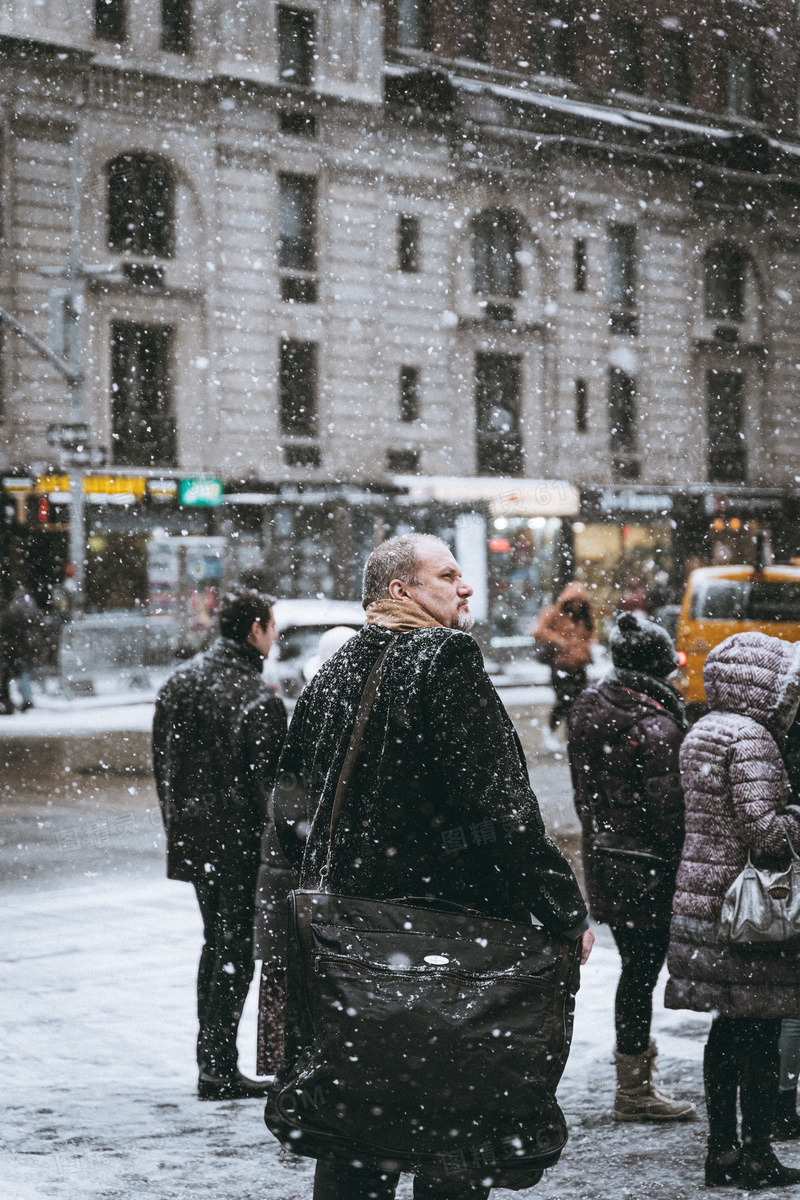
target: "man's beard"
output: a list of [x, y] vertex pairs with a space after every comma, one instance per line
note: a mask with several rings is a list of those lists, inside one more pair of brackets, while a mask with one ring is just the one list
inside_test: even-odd
[[467, 608], [459, 610], [456, 620], [455, 628], [461, 631], [468, 631], [474, 626], [474, 618]]

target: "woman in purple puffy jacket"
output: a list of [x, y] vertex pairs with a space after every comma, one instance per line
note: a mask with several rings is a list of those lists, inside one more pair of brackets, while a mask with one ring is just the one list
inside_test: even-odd
[[[710, 711], [689, 731], [679, 757], [686, 808], [686, 835], [676, 882], [668, 962], [670, 975], [665, 998], [666, 1006], [715, 1013], [703, 1059], [709, 1129], [706, 1181], [708, 1185], [738, 1184], [749, 1189], [800, 1183], [800, 1171], [783, 1167], [772, 1151], [770, 1139], [778, 1085], [778, 1043], [782, 1017], [796, 1017], [800, 1009], [800, 942], [732, 944], [722, 937], [719, 925], [724, 896], [751, 856], [756, 865], [771, 870], [789, 865], [789, 843], [800, 849], [800, 810], [791, 808], [792, 795], [780, 750], [800, 704], [800, 647], [754, 631], [732, 635], [709, 653], [702, 675]], [[737, 1131], [737, 1091], [742, 1115], [741, 1143]]]

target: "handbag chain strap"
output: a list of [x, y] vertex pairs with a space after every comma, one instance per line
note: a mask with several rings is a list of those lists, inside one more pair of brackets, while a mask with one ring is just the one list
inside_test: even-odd
[[382, 650], [366, 681], [355, 720], [353, 730], [335, 792], [331, 812], [326, 860], [320, 874], [319, 890], [324, 892], [331, 865], [334, 833], [341, 813], [346, 793], [361, 747], [364, 731], [372, 709], [382, 673], [385, 658], [394, 640], [393, 637]]

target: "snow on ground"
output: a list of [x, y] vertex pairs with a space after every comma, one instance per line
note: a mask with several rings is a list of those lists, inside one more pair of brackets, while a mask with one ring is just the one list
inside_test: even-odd
[[52, 697], [37, 697], [36, 706], [26, 712], [0, 716], [0, 740], [7, 738], [45, 738], [100, 734], [105, 732], [128, 731], [149, 732], [152, 727], [154, 704], [152, 698], [146, 696], [140, 701], [131, 699], [131, 693], [122, 693], [114, 697], [95, 697], [77, 700], [68, 700]]
[[[194, 976], [200, 945], [200, 921], [191, 887], [161, 879], [107, 877], [85, 879], [45, 890], [19, 889], [5, 892], [2, 990], [5, 1036], [0, 1057], [6, 1113], [1, 1171], [3, 1200], [93, 1200], [131, 1196], [141, 1200], [256, 1200], [310, 1200], [312, 1164], [283, 1153], [263, 1126], [261, 1101], [201, 1103], [194, 1096]], [[612, 1095], [612, 1010], [618, 960], [606, 930], [602, 930], [579, 993], [574, 1047], [560, 1092], [573, 1134], [564, 1156], [534, 1193], [543, 1200], [633, 1197], [673, 1198], [699, 1196], [704, 1123], [668, 1128], [612, 1125], [608, 1113]], [[707, 1017], [666, 1011], [658, 1004], [655, 1023], [668, 1081], [678, 1093], [697, 1097]], [[243, 1067], [252, 1071], [255, 1016], [250, 1001], [240, 1036]], [[409, 1181], [404, 1179], [399, 1196], [410, 1197]], [[492, 1193], [510, 1200], [512, 1192]]]
[[[124, 692], [109, 696], [74, 699], [46, 696], [37, 697], [36, 706], [24, 713], [18, 712], [13, 715], [0, 715], [0, 738], [47, 738], [121, 731], [149, 732], [152, 727], [154, 708], [154, 698], [144, 693], [141, 698], [132, 698], [132, 693]], [[539, 705], [550, 706], [554, 701], [554, 693], [548, 685], [506, 685], [499, 690], [505, 706]]]

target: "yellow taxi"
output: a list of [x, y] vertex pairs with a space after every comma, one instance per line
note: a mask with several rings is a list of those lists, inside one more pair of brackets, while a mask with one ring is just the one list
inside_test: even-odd
[[739, 632], [757, 630], [790, 642], [800, 641], [800, 566], [779, 565], [761, 567], [733, 565], [693, 570], [688, 580], [678, 620], [676, 646], [680, 667], [676, 681], [691, 715], [698, 715], [706, 703], [701, 670], [709, 651], [728, 637]]

